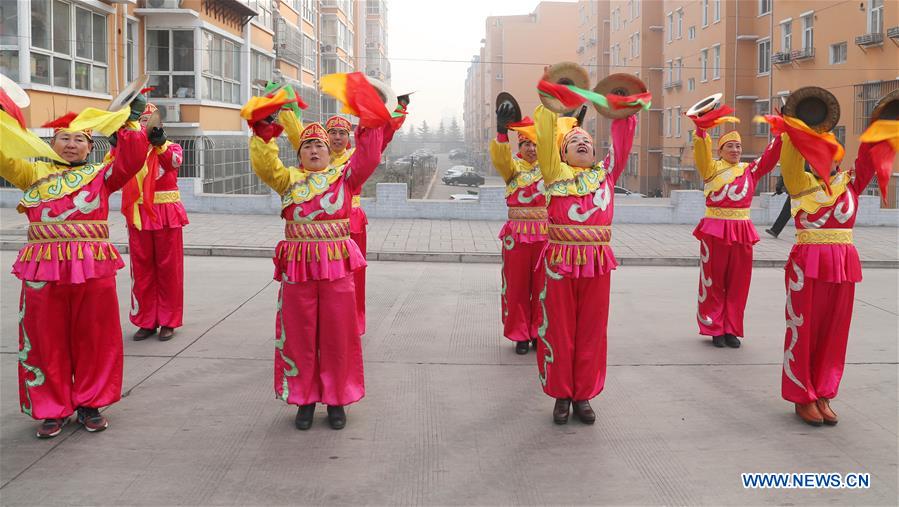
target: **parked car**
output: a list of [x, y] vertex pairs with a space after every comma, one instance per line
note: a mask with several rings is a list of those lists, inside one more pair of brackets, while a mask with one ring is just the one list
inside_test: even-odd
[[403, 168], [408, 168], [412, 164], [412, 160], [407, 156], [391, 161], [391, 165], [394, 167]]
[[619, 186], [614, 186], [614, 193], [618, 196], [639, 198], [646, 197], [640, 193], [633, 192], [623, 187]]
[[468, 166], [458, 165], [457, 166], [453, 166], [444, 172], [441, 178], [444, 182], [448, 177], [452, 177], [457, 176], [461, 174], [467, 170], [473, 170], [473, 168]]
[[471, 194], [465, 193], [467, 194], [451, 194], [450, 197], [451, 200], [464, 201], [474, 201], [479, 199], [479, 196], [476, 194]]
[[476, 172], [471, 168], [467, 168], [466, 170], [459, 174], [451, 176], [444, 176], [442, 180], [446, 185], [456, 185], [479, 186], [485, 184], [485, 178]]
[[467, 155], [465, 151], [461, 149], [454, 149], [449, 152], [449, 160], [463, 160], [467, 159]]
[[422, 148], [415, 151], [412, 155], [415, 159], [422, 160], [426, 160], [435, 159], [436, 157], [432, 152], [426, 149]]

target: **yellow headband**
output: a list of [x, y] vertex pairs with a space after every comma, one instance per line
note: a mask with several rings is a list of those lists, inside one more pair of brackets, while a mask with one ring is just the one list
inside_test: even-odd
[[737, 130], [727, 132], [727, 133], [719, 137], [717, 146], [719, 150], [725, 143], [733, 141], [741, 142], [741, 137]]

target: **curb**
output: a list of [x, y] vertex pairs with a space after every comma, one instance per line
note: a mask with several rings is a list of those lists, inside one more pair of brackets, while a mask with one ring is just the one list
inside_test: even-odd
[[[464, 253], [442, 252], [384, 252], [368, 251], [367, 261], [403, 262], [481, 263], [501, 264], [502, 260], [501, 253]], [[227, 246], [189, 246], [184, 246], [184, 256], [220, 257], [272, 258], [274, 248]], [[693, 267], [698, 265], [698, 257], [615, 257], [621, 266]], [[899, 260], [861, 260], [862, 267], [868, 269], [899, 269]], [[760, 268], [783, 268], [787, 259], [753, 259], [753, 266]], [[22, 241], [12, 241], [2, 240], [0, 244], [0, 250], [9, 251], [18, 251], [26, 243]], [[112, 243], [122, 253], [128, 253], [128, 244]]]

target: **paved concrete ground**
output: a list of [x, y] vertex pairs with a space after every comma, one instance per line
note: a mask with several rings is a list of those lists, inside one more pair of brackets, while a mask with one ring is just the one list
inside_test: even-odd
[[[498, 221], [469, 221], [390, 219], [370, 219], [368, 247], [371, 260], [417, 260], [479, 262], [499, 262], [501, 246], [497, 237], [503, 223]], [[266, 215], [233, 215], [192, 213], [184, 234], [185, 251], [186, 255], [213, 255], [271, 257], [274, 245], [283, 237], [283, 221], [279, 217]], [[696, 265], [698, 256], [698, 243], [692, 235], [693, 225], [616, 224], [614, 228], [612, 243], [616, 256], [624, 265]], [[899, 229], [884, 227], [861, 227], [854, 230], [855, 241], [865, 266], [899, 268]], [[792, 246], [794, 229], [789, 225], [777, 240], [760, 231], [761, 241], [755, 246], [754, 255], [757, 267], [782, 267]], [[27, 220], [13, 209], [0, 207], [0, 248], [17, 250], [26, 239]], [[113, 211], [109, 216], [111, 239], [115, 244], [127, 246], [127, 235], [122, 214]]]
[[[70, 426], [56, 439], [41, 442], [33, 437], [34, 422], [18, 412], [16, 400], [16, 316], [18, 283], [5, 273], [0, 286], [0, 497], [3, 505], [91, 504], [104, 505], [467, 504], [683, 504], [896, 505], [897, 488], [897, 271], [869, 271], [858, 287], [844, 383], [834, 406], [843, 419], [835, 428], [811, 428], [799, 422], [779, 394], [783, 333], [782, 269], [755, 269], [747, 316], [748, 339], [742, 350], [716, 349], [695, 334], [695, 268], [621, 267], [613, 276], [607, 389], [593, 402], [599, 418], [593, 428], [574, 422], [558, 427], [551, 422], [552, 401], [539, 388], [533, 354], [519, 357], [500, 335], [498, 272], [493, 264], [373, 262], [369, 270], [369, 333], [364, 337], [367, 398], [350, 407], [348, 428], [339, 432], [327, 428], [321, 407], [310, 432], [293, 429], [294, 409], [274, 399], [272, 390], [273, 320], [277, 286], [271, 282], [271, 262], [261, 259], [187, 257], [186, 324], [171, 342], [125, 340], [125, 399], [105, 411], [112, 425], [105, 433], [89, 434]], [[740, 472], [870, 472], [870, 490], [743, 490]], [[127, 301], [128, 275], [125, 269], [119, 275], [120, 300]], [[0, 251], [0, 265], [9, 267], [14, 254]]]

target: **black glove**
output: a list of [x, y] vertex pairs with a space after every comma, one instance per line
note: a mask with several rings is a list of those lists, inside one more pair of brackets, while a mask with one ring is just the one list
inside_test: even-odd
[[404, 107], [408, 107], [411, 101], [410, 96], [410, 94], [406, 94], [397, 97], [398, 104], [399, 104]]
[[582, 127], [587, 110], [587, 105], [582, 105], [575, 115], [574, 117], [577, 119], [577, 125]]
[[148, 132], [147, 136], [150, 143], [151, 144], [156, 147], [162, 146], [167, 140], [167, 137], [163, 128], [159, 127], [154, 127]]
[[497, 125], [497, 133], [505, 135], [508, 133], [508, 124], [514, 121], [514, 108], [512, 104], [508, 102], [503, 102], [498, 106], [496, 111]]
[[117, 141], [117, 133], [113, 133], [112, 135], [107, 138], [108, 141], [111, 147], [116, 147]]
[[128, 119], [132, 121], [138, 120], [146, 108], [148, 101], [146, 95], [141, 93], [134, 98], [130, 104], [130, 114]]

